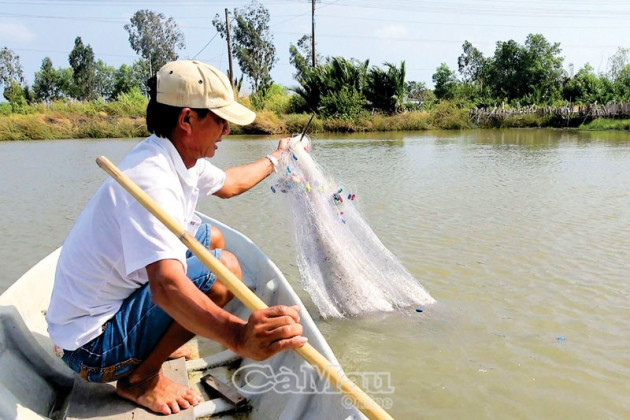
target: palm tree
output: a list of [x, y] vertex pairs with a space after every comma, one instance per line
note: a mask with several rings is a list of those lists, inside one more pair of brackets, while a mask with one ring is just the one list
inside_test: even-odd
[[367, 72], [369, 60], [363, 62], [352, 59], [349, 60], [342, 57], [333, 57], [326, 63], [311, 67], [305, 69], [296, 76], [299, 86], [291, 89], [304, 98], [310, 108], [314, 111], [320, 111], [322, 97], [329, 97], [343, 91], [350, 92], [362, 98], [363, 97], [367, 79]]
[[369, 72], [367, 82], [366, 97], [373, 109], [382, 111], [391, 114], [399, 111], [403, 108], [405, 93], [405, 81], [406, 73], [405, 62], [403, 61], [398, 69], [395, 64], [389, 63], [385, 63], [387, 71], [377, 67], [373, 67]]

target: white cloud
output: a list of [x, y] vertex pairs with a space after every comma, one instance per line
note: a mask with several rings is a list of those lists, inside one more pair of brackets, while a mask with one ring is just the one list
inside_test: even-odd
[[22, 24], [18, 23], [0, 23], [0, 39], [20, 42], [23, 43], [29, 42], [35, 38], [35, 33], [31, 31], [28, 27]]
[[408, 31], [405, 25], [387, 25], [376, 30], [375, 35], [380, 38], [389, 39], [397, 39], [404, 38], [408, 35]]

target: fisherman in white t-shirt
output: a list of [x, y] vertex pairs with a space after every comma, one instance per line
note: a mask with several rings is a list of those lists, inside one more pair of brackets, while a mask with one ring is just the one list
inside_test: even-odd
[[[263, 360], [282, 350], [301, 347], [306, 341], [299, 320], [299, 308], [280, 306], [254, 312], [246, 322], [221, 309], [233, 296], [197, 258], [190, 254], [179, 240], [114, 181], [109, 178], [87, 204], [65, 241], [58, 263], [51, 302], [46, 317], [51, 338], [62, 353], [63, 360], [86, 380], [101, 382], [117, 380], [117, 394], [153, 411], [165, 414], [176, 413], [200, 402], [201, 396], [186, 386], [175, 383], [163, 375], [160, 365], [172, 355], [182, 354], [182, 346], [196, 334], [209, 338], [248, 358]], [[283, 138], [274, 152], [254, 162], [222, 171], [204, 158], [212, 158], [222, 137], [229, 134], [229, 122], [245, 126], [253, 121], [255, 114], [235, 101], [232, 88], [226, 76], [212, 66], [196, 61], [180, 60], [165, 64], [148, 83], [150, 98], [147, 110], [147, 128], [153, 135], [139, 143], [118, 166], [166, 211], [200, 240], [240, 279], [242, 274], [238, 259], [223, 248], [224, 242], [219, 230], [201, 222], [194, 212], [199, 197], [212, 194], [225, 199], [249, 190], [270, 174], [289, 141]]]

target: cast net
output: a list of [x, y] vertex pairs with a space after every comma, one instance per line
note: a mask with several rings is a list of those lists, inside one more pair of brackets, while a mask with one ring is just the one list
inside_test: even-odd
[[355, 194], [342, 187], [326, 174], [309, 153], [310, 140], [306, 135], [301, 142], [299, 136], [291, 138], [289, 151], [284, 153], [278, 168], [277, 180], [271, 188], [272, 192], [287, 195], [292, 210], [295, 229], [295, 238], [298, 251], [298, 264], [304, 289], [310, 294], [322, 317], [340, 317], [379, 311], [391, 311], [397, 308], [429, 304], [436, 302], [417, 280], [413, 278], [392, 253], [386, 248], [364, 220], [354, 204]]

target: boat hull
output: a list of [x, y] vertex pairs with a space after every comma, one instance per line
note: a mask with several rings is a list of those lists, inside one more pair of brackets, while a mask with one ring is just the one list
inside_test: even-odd
[[[27, 417], [25, 413], [46, 418], [60, 393], [72, 384], [74, 375], [53, 352], [53, 346], [48, 335], [45, 314], [51, 296], [56, 265], [61, 247], [38, 263], [0, 296], [0, 317], [6, 321], [0, 324], [0, 337], [4, 336], [0, 349], [0, 418]], [[342, 396], [328, 385], [311, 366], [301, 359], [296, 352], [288, 351], [279, 354], [261, 363], [243, 358], [232, 382], [248, 398], [252, 408], [250, 419], [287, 419], [291, 418], [314, 419], [331, 419], [364, 418], [355, 407], [347, 408]], [[274, 263], [245, 235], [218, 221], [200, 213], [201, 220], [222, 229], [227, 248], [238, 257], [243, 271], [243, 280], [268, 305], [298, 305], [304, 332], [310, 343], [335, 366], [341, 368], [334, 354], [296, 293]], [[239, 301], [233, 301], [225, 309], [246, 320], [250, 313]], [[6, 323], [15, 325], [8, 328]], [[10, 366], [18, 366], [17, 371]], [[32, 398], [37, 394], [42, 398]]]

